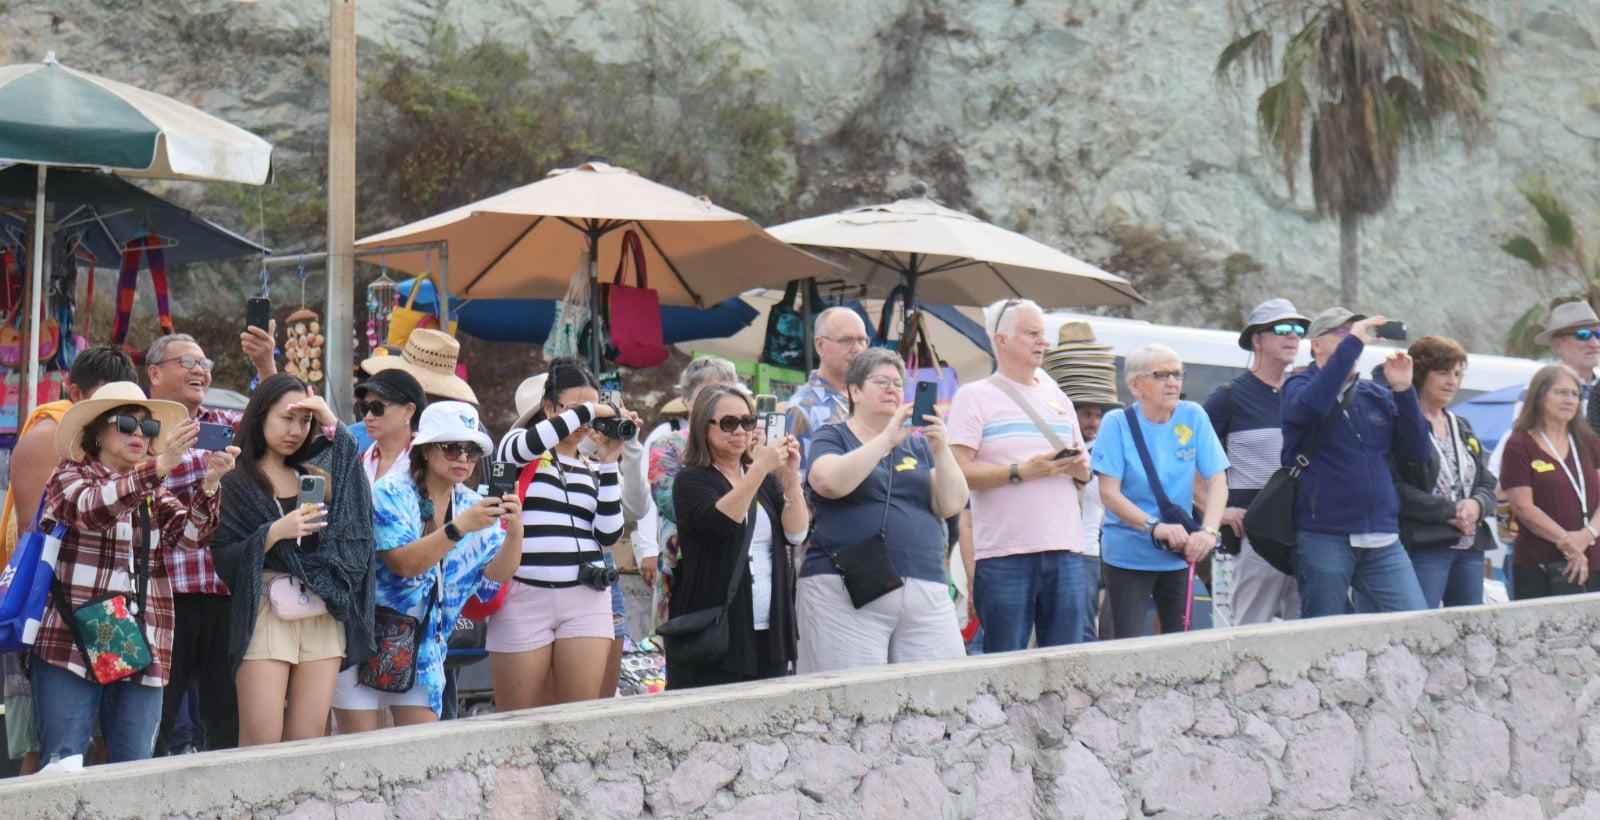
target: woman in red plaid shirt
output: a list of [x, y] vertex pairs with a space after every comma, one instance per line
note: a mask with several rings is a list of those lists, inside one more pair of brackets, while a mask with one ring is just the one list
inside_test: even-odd
[[[148, 666], [109, 682], [105, 663], [87, 664], [56, 600], [48, 606], [30, 664], [43, 757], [49, 761], [83, 754], [98, 721], [111, 762], [150, 758], [159, 721], [172, 644], [173, 603], [165, 556], [170, 549], [196, 549], [213, 531], [218, 515], [218, 482], [233, 466], [237, 448], [208, 453], [206, 477], [192, 507], [186, 506], [161, 485], [166, 476], [179, 464], [200, 430], [181, 404], [146, 399], [141, 389], [132, 382], [111, 382], [68, 410], [57, 429], [57, 449], [63, 459], [47, 484], [44, 517], [67, 525], [56, 568], [69, 608], [75, 611], [93, 600], [120, 593], [140, 624], [151, 659]], [[148, 500], [148, 533], [140, 510]], [[114, 662], [113, 652], [99, 657]]]

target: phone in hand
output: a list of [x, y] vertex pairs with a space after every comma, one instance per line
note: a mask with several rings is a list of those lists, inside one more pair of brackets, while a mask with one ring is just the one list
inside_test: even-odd
[[325, 503], [326, 497], [326, 476], [312, 474], [301, 476], [299, 480], [299, 488], [297, 496], [297, 506], [303, 507], [309, 504], [314, 505]]
[[598, 404], [610, 404], [620, 406], [619, 396], [618, 392], [608, 389], [602, 389], [598, 391]]
[[192, 447], [209, 451], [220, 451], [232, 445], [234, 434], [233, 428], [228, 425], [204, 422], [199, 422], [200, 428], [198, 438]]
[[1053, 458], [1057, 460], [1065, 459], [1074, 457], [1078, 455], [1082, 452], [1080, 449], [1073, 447], [1066, 447], [1057, 452]]
[[490, 465], [488, 480], [488, 496], [498, 498], [515, 492], [519, 471], [517, 465], [511, 462], [496, 461]]
[[911, 426], [918, 427], [925, 425], [925, 416], [936, 415], [936, 409], [938, 386], [937, 382], [931, 381], [918, 381], [915, 386], [913, 408], [908, 422]]
[[761, 416], [766, 443], [770, 444], [783, 439], [788, 433], [788, 419], [786, 415], [775, 411], [770, 411]]
[[777, 396], [770, 394], [760, 394], [755, 396], [756, 409], [757, 415], [763, 415], [776, 412], [777, 400]]
[[1377, 338], [1404, 342], [1407, 338], [1407, 325], [1405, 321], [1397, 320], [1390, 320], [1372, 330]]
[[246, 300], [246, 312], [247, 326], [259, 328], [265, 332], [269, 329], [271, 305], [270, 299], [263, 297], [253, 297]]

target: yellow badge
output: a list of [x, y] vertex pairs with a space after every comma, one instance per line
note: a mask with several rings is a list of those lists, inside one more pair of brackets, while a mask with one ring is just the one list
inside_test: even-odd
[[1553, 471], [1555, 467], [1554, 465], [1541, 459], [1536, 459], [1530, 463], [1535, 472], [1541, 473]]
[[1175, 426], [1174, 431], [1178, 438], [1181, 445], [1187, 446], [1194, 432], [1191, 428], [1181, 423]]
[[905, 456], [899, 464], [895, 466], [895, 471], [903, 471], [915, 469], [918, 464], [917, 460], [912, 456]]
[[1481, 454], [1482, 450], [1479, 440], [1475, 437], [1470, 437], [1467, 441], [1467, 445], [1470, 452], [1475, 455]]
[[1064, 413], [1064, 407], [1059, 403], [1053, 400], [1049, 400], [1046, 404], [1051, 408], [1059, 413]]

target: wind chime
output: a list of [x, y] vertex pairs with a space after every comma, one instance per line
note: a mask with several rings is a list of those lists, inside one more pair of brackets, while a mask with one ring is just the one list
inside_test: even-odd
[[300, 308], [286, 318], [287, 329], [284, 344], [285, 371], [309, 383], [318, 383], [324, 378], [322, 357], [324, 340], [319, 314], [306, 307], [305, 287], [308, 276], [303, 260], [297, 273], [300, 283]]
[[388, 338], [390, 319], [397, 301], [397, 287], [395, 282], [388, 277], [386, 266], [380, 256], [380, 277], [367, 285], [366, 308], [367, 308], [366, 337], [368, 355], [377, 355]]

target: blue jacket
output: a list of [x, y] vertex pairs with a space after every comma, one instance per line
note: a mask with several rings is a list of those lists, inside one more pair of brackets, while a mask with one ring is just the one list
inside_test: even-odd
[[[1391, 453], [1398, 462], [1427, 462], [1434, 454], [1415, 389], [1397, 393], [1372, 382], [1357, 381], [1355, 396], [1348, 410], [1338, 415], [1301, 476], [1295, 515], [1296, 529], [1327, 534], [1399, 533], [1399, 501], [1388, 462]], [[1323, 367], [1313, 366], [1287, 379], [1282, 390], [1283, 464], [1288, 465], [1318, 428], [1337, 412], [1342, 389], [1364, 347], [1359, 339], [1345, 337]]]

